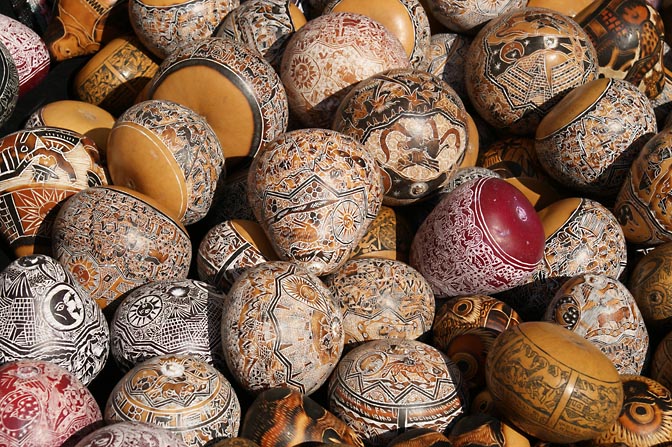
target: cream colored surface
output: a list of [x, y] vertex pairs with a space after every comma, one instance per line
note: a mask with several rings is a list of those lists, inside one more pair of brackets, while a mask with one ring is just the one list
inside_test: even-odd
[[382, 24], [396, 36], [402, 44], [408, 56], [412, 54], [415, 44], [415, 30], [408, 11], [406, 7], [397, 0], [341, 0], [333, 6], [332, 12], [349, 12], [361, 14], [369, 17], [377, 21]]

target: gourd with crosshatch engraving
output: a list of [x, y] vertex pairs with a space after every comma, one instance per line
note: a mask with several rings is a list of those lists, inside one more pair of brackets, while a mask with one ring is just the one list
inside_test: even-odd
[[144, 46], [160, 59], [164, 59], [180, 47], [189, 45], [212, 36], [218, 26], [228, 13], [240, 5], [240, 0], [128, 0], [128, 14], [132, 28]]
[[418, 339], [429, 334], [434, 319], [435, 309], [434, 296], [428, 283], [417, 271], [405, 263], [391, 259], [364, 258], [348, 260], [337, 272], [322, 278], [331, 291], [342, 312], [346, 347], [351, 348], [364, 342], [384, 338]]
[[541, 120], [556, 103], [572, 89], [597, 77], [597, 54], [585, 31], [574, 21], [559, 13], [546, 8], [520, 8], [508, 12], [489, 21], [474, 38], [466, 58], [465, 79], [468, 94], [472, 104], [482, 118], [494, 127], [519, 135], [533, 134]]
[[617, 219], [609, 209], [597, 201], [584, 198], [566, 198], [557, 201], [538, 212], [546, 235], [543, 257], [538, 268], [527, 283], [505, 292], [501, 298], [518, 311], [525, 321], [540, 320], [554, 295], [563, 282], [574, 276], [585, 273], [602, 274], [617, 279], [625, 269], [627, 262], [627, 250], [626, 241]]
[[669, 191], [670, 173], [671, 162], [670, 151], [672, 147], [672, 128], [666, 127], [648, 141], [637, 155], [617, 196], [614, 210], [628, 242], [644, 246], [653, 246], [672, 241], [672, 219], [669, 214], [668, 210], [672, 196]]
[[197, 255], [197, 271], [200, 279], [226, 292], [245, 269], [272, 260], [279, 260], [263, 230], [259, 224], [253, 221], [236, 219], [223, 221], [211, 228], [202, 239], [199, 245]]
[[52, 242], [54, 256], [76, 279], [103, 309], [132, 289], [152, 281], [171, 279], [185, 279], [189, 269], [192, 253], [191, 241], [185, 228], [178, 222], [157, 202], [141, 193], [118, 186], [87, 188], [72, 196], [61, 208], [54, 221]]
[[164, 355], [151, 358], [137, 365], [123, 376], [109, 395], [104, 412], [104, 419], [107, 424], [119, 422], [136, 421], [166, 429], [180, 438], [188, 447], [201, 447], [218, 438], [237, 436], [240, 427], [241, 413], [240, 403], [234, 389], [224, 375], [211, 365], [193, 356], [187, 355]]
[[186, 447], [186, 444], [179, 438], [167, 430], [157, 427], [142, 423], [141, 422], [120, 422], [99, 428], [86, 436], [77, 443], [74, 447], [96, 447], [103, 445], [110, 447], [122, 447], [132, 445], [138, 445], [144, 447]]
[[425, 4], [427, 5], [429, 11], [436, 20], [449, 30], [465, 34], [474, 34], [486, 23], [510, 11], [523, 8], [527, 5], [527, 0], [492, 0], [488, 1], [476, 0], [465, 1], [445, 0], [426, 0]]

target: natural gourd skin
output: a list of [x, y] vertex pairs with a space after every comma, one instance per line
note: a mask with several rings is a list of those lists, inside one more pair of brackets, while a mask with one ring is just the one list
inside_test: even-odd
[[148, 85], [147, 96], [152, 99], [158, 99], [174, 101], [204, 116], [219, 138], [228, 167], [249, 162], [264, 145], [285, 131], [288, 123], [288, 107], [286, 91], [278, 74], [256, 51], [241, 43], [228, 38], [210, 37], [201, 41], [183, 46], [172, 53], [162, 62], [157, 73]]
[[342, 421], [311, 398], [289, 388], [272, 388], [260, 393], [255, 399], [249, 408], [242, 423], [240, 435], [262, 447], [281, 447], [286, 445], [333, 443], [332, 445], [347, 445], [355, 447], [363, 447], [362, 439], [355, 433]]
[[61, 61], [80, 56], [92, 54], [98, 51], [104, 41], [115, 37], [128, 31], [124, 25], [127, 21], [123, 16], [127, 14], [126, 5], [126, 0], [57, 0], [55, 13], [47, 28], [44, 36], [49, 52], [54, 60]]
[[[623, 387], [618, 372], [612, 362], [589, 341], [555, 323], [535, 321], [522, 323], [505, 330], [495, 341], [486, 359], [486, 382], [498, 410], [517, 427], [532, 436], [549, 442], [568, 443], [592, 439], [607, 430], [618, 419], [623, 403]], [[577, 404], [583, 411], [576, 412]]]

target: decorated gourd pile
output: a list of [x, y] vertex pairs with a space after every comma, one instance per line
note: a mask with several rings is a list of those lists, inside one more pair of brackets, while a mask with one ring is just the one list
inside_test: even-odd
[[672, 28], [672, 7], [642, 0], [551, 1], [343, 0], [18, 0], [0, 8], [0, 266], [0, 445], [12, 447], [175, 446], [206, 447], [322, 447], [613, 446], [646, 447], [672, 445], [672, 191], [669, 175], [672, 155], [672, 62], [664, 28]]

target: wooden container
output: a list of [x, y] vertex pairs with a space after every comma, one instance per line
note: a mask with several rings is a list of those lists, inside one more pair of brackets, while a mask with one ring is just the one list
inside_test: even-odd
[[542, 118], [570, 90], [597, 77], [597, 54], [586, 33], [572, 20], [554, 11], [543, 8], [523, 8], [508, 12], [488, 22], [475, 37], [470, 47], [465, 66], [465, 80], [469, 97], [475, 109], [493, 127], [521, 135], [533, 134]]
[[486, 382], [498, 409], [517, 427], [540, 440], [559, 443], [567, 443], [588, 440], [598, 436], [609, 429], [619, 416], [623, 402], [623, 386], [615, 366], [598, 348], [582, 337], [554, 323], [534, 321], [522, 323], [503, 332], [495, 341], [487, 358], [486, 369]]
[[35, 252], [51, 254], [51, 234], [54, 218], [62, 202], [74, 194], [89, 187], [107, 185], [107, 176], [100, 162], [100, 155], [94, 142], [86, 136], [66, 129], [51, 127], [40, 127], [31, 129], [20, 130], [7, 135], [0, 142], [0, 151], [2, 158], [0, 165], [0, 213], [3, 217], [0, 229], [16, 256], [23, 256]]
[[53, 254], [98, 303], [101, 308], [105, 308], [131, 289], [152, 281], [186, 278], [191, 261], [192, 249], [189, 237], [184, 227], [167, 213], [162, 206], [147, 196], [122, 187], [109, 187], [87, 188], [75, 195], [63, 205], [55, 219], [53, 227]]

